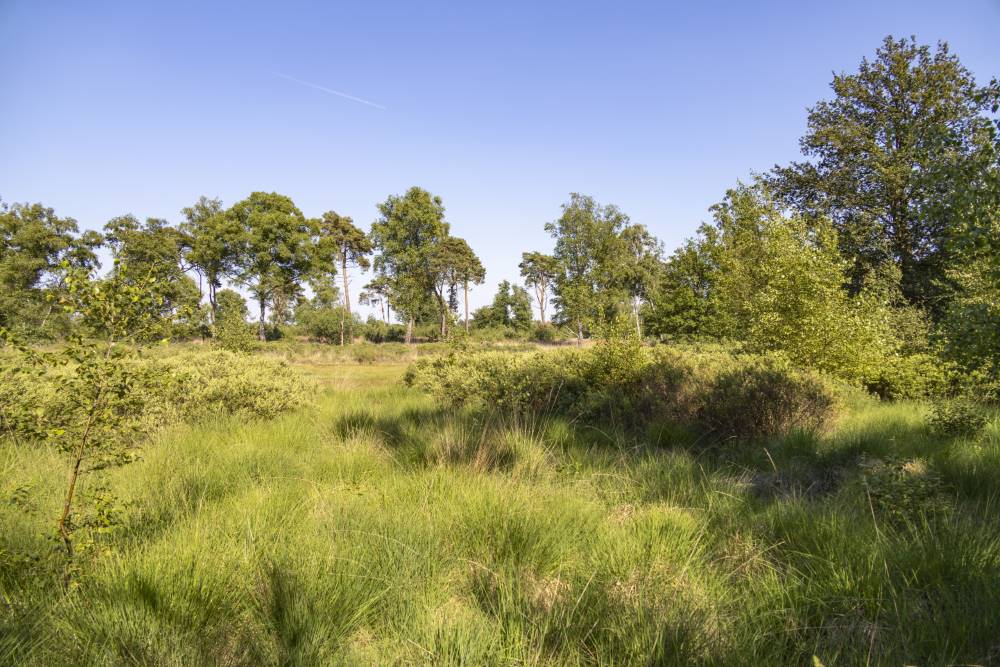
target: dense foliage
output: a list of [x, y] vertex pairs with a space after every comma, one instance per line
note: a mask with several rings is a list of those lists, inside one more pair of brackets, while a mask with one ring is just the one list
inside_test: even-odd
[[692, 428], [711, 441], [782, 436], [796, 430], [813, 431], [826, 429], [835, 414], [837, 400], [834, 388], [818, 376], [795, 369], [784, 356], [736, 354], [722, 348], [700, 349], [655, 348], [651, 351], [626, 340], [604, 342], [592, 349], [514, 354], [506, 352], [487, 352], [420, 359], [408, 370], [407, 382], [430, 392], [450, 405], [468, 405], [522, 415], [555, 414], [588, 421], [644, 428], [660, 421]]

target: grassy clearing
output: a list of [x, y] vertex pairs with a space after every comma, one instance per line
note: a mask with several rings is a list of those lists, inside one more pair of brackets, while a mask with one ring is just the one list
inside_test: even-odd
[[323, 387], [314, 407], [262, 423], [233, 418], [171, 429], [146, 448], [143, 461], [110, 474], [111, 491], [127, 500], [122, 527], [96, 544], [88, 572], [68, 595], [61, 594], [49, 534], [62, 480], [55, 456], [39, 449], [3, 446], [0, 458], [0, 664], [810, 664], [813, 654], [829, 665], [990, 663], [1000, 656], [1000, 531], [995, 512], [1000, 479], [1000, 427], [995, 419], [977, 439], [942, 439], [927, 432], [921, 404], [858, 402], [833, 432], [823, 438], [795, 436], [762, 444], [704, 449], [664, 426], [639, 439], [554, 418], [514, 421], [499, 415], [443, 410], [428, 397], [400, 385], [405, 360], [365, 364], [314, 355], [299, 363]]

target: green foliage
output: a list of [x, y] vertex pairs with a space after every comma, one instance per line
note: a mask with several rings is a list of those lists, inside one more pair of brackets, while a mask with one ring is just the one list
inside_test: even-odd
[[559, 272], [559, 263], [555, 257], [538, 252], [524, 252], [519, 266], [520, 272], [526, 286], [534, 290], [537, 304], [539, 309], [539, 317], [542, 325], [547, 324], [546, 311], [550, 292], [553, 284]]
[[216, 324], [218, 305], [217, 292], [222, 285], [223, 279], [232, 275], [235, 269], [236, 255], [241, 231], [235, 219], [225, 214], [221, 200], [202, 196], [193, 206], [184, 208], [182, 212], [186, 220], [179, 228], [182, 237], [183, 255], [186, 262], [204, 278], [208, 291], [209, 304], [212, 314], [212, 323]]
[[1000, 246], [1000, 203], [992, 229], [984, 235], [984, 248], [963, 253], [965, 261], [961, 267], [952, 269], [948, 274], [956, 287], [954, 297], [949, 304], [942, 325], [945, 338], [945, 352], [947, 357], [961, 369], [963, 383], [966, 387], [994, 400], [1000, 399], [1000, 311], [1000, 263], [995, 252]]
[[16, 332], [21, 338], [36, 339], [51, 339], [67, 333], [71, 323], [70, 318], [60, 309], [53, 309], [53, 300], [65, 294], [66, 267], [88, 269], [98, 265], [93, 250], [101, 243], [100, 234], [88, 232], [78, 236], [78, 227], [75, 219], [58, 217], [52, 209], [39, 204], [16, 204], [9, 206], [0, 200], [0, 326]]
[[530, 296], [524, 288], [517, 285], [513, 285], [508, 281], [502, 281], [498, 286], [492, 304], [476, 310], [473, 317], [473, 324], [478, 329], [506, 329], [518, 334], [524, 334], [533, 324]]
[[406, 330], [404, 326], [396, 324], [388, 324], [383, 321], [370, 317], [365, 326], [364, 335], [366, 340], [372, 343], [404, 342], [406, 334]]
[[363, 335], [365, 325], [361, 323], [358, 316], [349, 312], [344, 306], [338, 305], [331, 306], [318, 303], [315, 299], [310, 302], [305, 302], [296, 309], [295, 319], [303, 331], [313, 339], [329, 343], [341, 341], [341, 344], [352, 341], [356, 336]]
[[559, 337], [559, 333], [555, 326], [548, 322], [544, 323], [538, 322], [535, 325], [531, 335], [531, 339], [540, 343], [550, 344], [556, 342]]
[[259, 310], [258, 336], [261, 341], [266, 339], [266, 307], [278, 292], [288, 293], [311, 268], [313, 228], [290, 198], [276, 193], [254, 192], [247, 198], [233, 205], [226, 214], [239, 231], [234, 263], [237, 282], [247, 287], [258, 302]]
[[485, 270], [478, 258], [464, 239], [450, 236], [440, 242], [430, 257], [430, 270], [435, 277], [433, 281], [439, 308], [441, 312], [442, 336], [446, 336], [449, 317], [449, 308], [457, 308], [457, 290], [461, 286], [464, 294], [465, 328], [469, 328], [468, 292], [470, 284], [481, 284], [485, 278]]
[[138, 388], [147, 410], [142, 418], [157, 426], [172, 423], [202, 419], [224, 415], [238, 415], [245, 418], [267, 419], [309, 404], [316, 388], [286, 363], [280, 360], [239, 355], [223, 350], [206, 352], [191, 352], [177, 353], [148, 361], [143, 373], [151, 379]]
[[928, 466], [926, 461], [919, 459], [905, 461], [892, 459], [886, 460], [867, 458], [860, 463], [861, 473], [860, 484], [874, 511], [878, 517], [896, 524], [903, 524], [935, 513], [946, 512], [949, 508], [941, 476]]
[[[130, 362], [138, 356], [134, 341], [146, 337], [161, 325], [156, 318], [162, 298], [158, 290], [151, 289], [156, 279], [150, 276], [134, 281], [128, 268], [117, 262], [110, 277], [98, 283], [93, 283], [85, 269], [74, 269], [64, 260], [66, 290], [61, 305], [66, 312], [78, 314], [105, 334], [106, 338], [93, 343], [74, 335], [56, 352], [40, 352], [22, 345], [5, 329], [0, 329], [3, 344], [14, 347], [14, 353], [2, 369], [4, 389], [0, 394], [0, 416], [6, 436], [16, 441], [43, 441], [61, 453], [68, 462], [68, 480], [57, 531], [66, 555], [65, 582], [69, 582], [75, 567], [74, 533], [82, 524], [76, 511], [77, 483], [81, 476], [134, 460], [135, 429], [131, 417], [137, 412], [138, 404], [134, 388], [142, 378]], [[37, 396], [47, 382], [55, 405], [47, 405]]]
[[718, 228], [708, 225], [701, 225], [696, 238], [688, 240], [670, 256], [661, 269], [653, 297], [643, 311], [648, 333], [665, 340], [690, 340], [718, 335], [716, 307], [715, 301], [710, 298], [718, 276], [719, 256], [722, 247], [718, 238]]
[[629, 301], [628, 292], [623, 280], [623, 268], [628, 265], [627, 249], [622, 239], [622, 233], [630, 224], [629, 217], [613, 205], [600, 205], [593, 198], [572, 192], [570, 201], [564, 204], [560, 218], [545, 225], [545, 229], [555, 240], [554, 256], [558, 265], [558, 271], [553, 280], [554, 301], [559, 310], [561, 321], [577, 329], [578, 337], [582, 337], [584, 328], [595, 322], [615, 316]]
[[448, 236], [449, 226], [444, 219], [444, 207], [441, 199], [418, 187], [412, 187], [403, 196], [390, 196], [378, 206], [381, 217], [372, 225], [371, 238], [377, 254], [374, 261], [375, 271], [386, 280], [389, 302], [404, 321], [411, 322], [418, 320], [429, 311], [433, 312], [438, 310], [434, 300], [434, 284], [436, 275], [430, 270], [431, 258], [438, 243]]
[[913, 353], [906, 355], [897, 354], [890, 356], [881, 363], [874, 376], [865, 378], [866, 388], [883, 399], [892, 400], [944, 396], [950, 391], [955, 382], [955, 368], [940, 356], [926, 353]]
[[786, 359], [780, 356], [751, 356], [719, 370], [703, 397], [699, 397], [700, 405], [696, 419], [701, 431], [722, 439], [739, 439], [776, 437], [799, 431], [820, 432], [829, 426], [836, 409], [836, 397], [831, 387], [818, 377], [799, 371]]
[[720, 333], [729, 339], [744, 340], [752, 351], [783, 350], [793, 361], [856, 383], [876, 374], [893, 345], [882, 304], [865, 294], [852, 298], [842, 288], [846, 268], [838, 253], [836, 232], [820, 220], [810, 224], [802, 218], [782, 216], [765, 191], [742, 187], [731, 192], [715, 209], [721, 247], [718, 253], [719, 268], [714, 292]]
[[[358, 228], [354, 226], [351, 218], [329, 211], [314, 223], [318, 237], [313, 249], [312, 273], [311, 281], [318, 297], [325, 291], [331, 291], [333, 277], [339, 268], [342, 276], [343, 300], [337, 333], [341, 346], [354, 337], [353, 327], [355, 320], [351, 313], [350, 284], [349, 273], [350, 267], [370, 268], [369, 257], [373, 249], [370, 239]], [[320, 320], [324, 320], [323, 325], [314, 315], [311, 334], [330, 341], [329, 315], [319, 315]], [[327, 307], [333, 304], [323, 303]]]
[[933, 432], [944, 436], [972, 438], [979, 434], [987, 424], [987, 418], [980, 406], [966, 398], [955, 398], [957, 399], [935, 401], [927, 420], [928, 426]]
[[943, 273], [948, 265], [952, 234], [982, 216], [983, 188], [995, 166], [995, 130], [989, 117], [990, 97], [942, 41], [933, 49], [910, 40], [887, 37], [871, 59], [864, 59], [856, 73], [835, 74], [831, 87], [835, 97], [818, 103], [809, 113], [808, 131], [801, 141], [802, 152], [812, 160], [773, 170], [770, 181], [782, 201], [809, 216], [829, 216], [838, 230], [841, 249], [850, 267], [850, 283], [855, 294], [864, 286], [869, 273], [890, 261], [900, 268], [902, 293], [909, 301], [940, 314], [947, 291]]
[[224, 350], [236, 353], [248, 354], [259, 348], [260, 344], [253, 326], [240, 317], [231, 315], [218, 318], [213, 339], [216, 344]]
[[529, 415], [554, 414], [596, 422], [619, 423], [642, 428], [661, 418], [695, 429], [715, 441], [772, 437], [798, 430], [819, 431], [828, 426], [836, 412], [837, 400], [833, 387], [816, 375], [794, 369], [785, 357], [762, 355], [736, 355], [723, 351], [684, 352], [669, 348], [646, 349], [633, 337], [609, 336], [591, 350], [569, 350], [521, 355], [498, 352], [452, 354], [435, 359], [418, 359], [407, 372], [406, 383], [430, 392], [449, 405], [471, 405]]
[[[152, 218], [141, 224], [132, 214], [111, 219], [105, 226], [105, 242], [111, 249], [118, 266], [128, 268], [127, 280], [150, 278], [149, 287], [155, 290], [157, 297], [148, 303], [158, 311], [149, 314], [150, 318], [162, 321], [167, 330], [165, 336], [192, 337], [207, 323], [199, 306], [201, 295], [197, 285], [181, 268], [182, 252], [186, 242], [183, 234], [164, 220]], [[100, 326], [92, 323], [94, 329], [99, 331]]]

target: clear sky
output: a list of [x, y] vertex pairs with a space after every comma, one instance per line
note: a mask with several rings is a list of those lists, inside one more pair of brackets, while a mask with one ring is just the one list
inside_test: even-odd
[[474, 294], [475, 306], [488, 301], [500, 279], [515, 279], [521, 251], [552, 248], [543, 228], [574, 190], [620, 206], [636, 222], [644, 223], [672, 249], [709, 216], [705, 210], [739, 179], [796, 157], [808, 107], [828, 95], [832, 71], [853, 70], [889, 33], [931, 43], [944, 39], [982, 82], [1000, 74], [1000, 0], [825, 2], [371, 2], [114, 2], [98, 0], [0, 0], [0, 197], [9, 202], [39, 201], [95, 230], [120, 213], [180, 221], [180, 209], [204, 195], [221, 197], [227, 206], [255, 189], [287, 193], [309, 217], [333, 208], [367, 229], [376, 216], [375, 203], [418, 184], [443, 198], [453, 233], [466, 238], [487, 266], [487, 284]]

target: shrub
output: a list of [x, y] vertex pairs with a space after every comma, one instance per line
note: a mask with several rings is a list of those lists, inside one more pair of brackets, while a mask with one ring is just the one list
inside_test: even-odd
[[816, 375], [795, 370], [786, 359], [776, 356], [752, 356], [740, 359], [738, 363], [719, 372], [706, 391], [696, 420], [701, 430], [721, 439], [744, 439], [779, 436], [796, 430], [811, 431], [823, 430], [835, 413], [835, 400], [833, 391], [826, 382]]
[[241, 356], [227, 351], [184, 352], [155, 360], [147, 360], [149, 381], [140, 387], [147, 405], [147, 418], [153, 418], [160, 422], [191, 420], [221, 414], [233, 414], [256, 418], [269, 418], [308, 404], [311, 385], [288, 364], [277, 359]]
[[534, 328], [531, 336], [534, 341], [542, 343], [554, 343], [557, 339], [557, 331], [554, 325], [550, 323], [537, 323]]
[[396, 342], [400, 343], [405, 341], [405, 326], [397, 324], [388, 324], [370, 317], [364, 331], [364, 336], [369, 342], [376, 343]]
[[891, 357], [880, 367], [877, 376], [867, 380], [865, 384], [868, 390], [885, 400], [920, 398], [943, 395], [948, 391], [953, 375], [952, 365], [946, 363], [938, 357], [927, 353], [917, 353], [908, 355]]
[[252, 352], [258, 348], [259, 344], [254, 326], [249, 324], [240, 316], [227, 316], [220, 319], [215, 329], [214, 342], [225, 351], [247, 354]]
[[871, 504], [872, 509], [877, 511], [885, 518], [895, 522], [903, 522], [921, 514], [930, 514], [948, 509], [942, 478], [929, 467], [926, 461], [919, 459], [907, 461], [895, 460], [863, 459], [860, 464], [861, 472], [861, 483]]
[[[174, 422], [199, 419], [215, 415], [235, 414], [258, 418], [268, 418], [308, 403], [311, 385], [284, 361], [258, 357], [249, 357], [222, 350], [204, 352], [182, 352], [159, 358], [141, 357], [128, 362], [128, 371], [133, 383], [126, 411], [121, 414], [119, 432], [136, 438], [154, 429]], [[28, 376], [13, 373], [5, 366], [0, 366], [0, 413], [7, 415], [30, 415], [30, 420], [4, 425], [13, 429], [7, 434], [27, 440], [36, 439], [37, 424], [45, 424], [68, 409], [71, 398], [58, 390], [72, 369], [64, 366], [51, 369], [42, 374]]]
[[980, 408], [972, 401], [965, 399], [943, 400], [934, 404], [927, 420], [930, 430], [935, 433], [946, 436], [955, 437], [974, 437], [985, 427], [987, 420]]
[[518, 355], [500, 352], [466, 353], [419, 360], [408, 369], [405, 382], [431, 392], [450, 405], [472, 405], [521, 413], [551, 413], [592, 422], [607, 421], [637, 428], [664, 419], [695, 428], [714, 439], [749, 439], [781, 435], [796, 430], [824, 429], [836, 412], [835, 390], [818, 375], [794, 369], [785, 358], [772, 355], [738, 355], [719, 348], [712, 351], [686, 351], [674, 348], [661, 348], [651, 351], [632, 340], [612, 340], [588, 350], [565, 350]]

